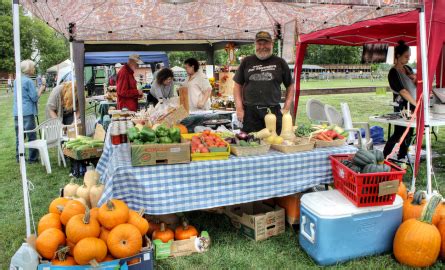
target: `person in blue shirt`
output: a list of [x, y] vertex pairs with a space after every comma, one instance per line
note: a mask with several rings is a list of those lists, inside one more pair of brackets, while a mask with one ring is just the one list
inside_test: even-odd
[[[37, 114], [38, 99], [47, 86], [43, 85], [37, 91], [34, 83], [30, 77], [35, 75], [35, 63], [30, 60], [23, 60], [20, 65], [22, 74], [21, 80], [22, 90], [22, 99], [23, 121], [23, 127], [24, 131], [34, 129], [36, 126], [35, 117]], [[13, 113], [15, 121], [16, 141], [16, 158], [17, 162], [19, 161], [18, 150], [18, 120], [17, 97], [17, 89], [16, 80], [14, 80], [14, 94]], [[38, 154], [38, 149], [30, 149], [28, 162], [32, 163], [37, 162]], [[27, 136], [28, 141], [32, 141], [36, 139], [36, 133], [25, 133], [25, 140]]]

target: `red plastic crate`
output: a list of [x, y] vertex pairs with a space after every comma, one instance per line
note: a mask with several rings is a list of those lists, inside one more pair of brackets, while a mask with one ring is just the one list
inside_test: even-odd
[[362, 207], [388, 205], [392, 204], [395, 200], [396, 194], [391, 194], [380, 196], [378, 196], [379, 192], [379, 184], [383, 182], [395, 180], [402, 181], [405, 170], [404, 170], [392, 163], [385, 161], [385, 164], [391, 167], [391, 172], [365, 173], [358, 173], [352, 170], [345, 165], [341, 163], [344, 160], [352, 160], [355, 154], [351, 154], [347, 155], [330, 155], [332, 171], [334, 182], [334, 186], [357, 207]]

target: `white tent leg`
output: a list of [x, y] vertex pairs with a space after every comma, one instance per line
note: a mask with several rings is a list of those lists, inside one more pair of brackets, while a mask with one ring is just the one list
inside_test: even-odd
[[75, 84], [74, 80], [75, 76], [74, 64], [73, 51], [73, 44], [74, 43], [70, 42], [70, 51], [71, 69], [71, 84], [73, 100], [73, 108], [74, 118], [75, 132], [76, 138], [79, 134], [78, 135], [77, 119], [77, 108], [76, 101]]
[[431, 147], [430, 125], [429, 102], [429, 84], [427, 50], [428, 46], [427, 45], [426, 32], [425, 13], [423, 7], [419, 13], [420, 30], [421, 52], [422, 62], [421, 60], [422, 68], [423, 91], [424, 117], [425, 134], [426, 154], [426, 158], [427, 192], [427, 196], [428, 198], [432, 196], [432, 181], [431, 177], [432, 173]]
[[19, 0], [13, 0], [13, 27], [14, 47], [15, 57], [16, 79], [17, 102], [18, 122], [18, 137], [19, 145], [18, 150], [19, 154], [20, 168], [22, 181], [22, 185], [24, 201], [26, 229], [26, 233], [27, 237], [31, 235], [30, 214], [29, 206], [27, 173], [26, 172], [25, 154], [24, 145], [23, 119], [22, 96], [21, 73], [20, 62], [21, 62], [20, 37], [19, 12]]

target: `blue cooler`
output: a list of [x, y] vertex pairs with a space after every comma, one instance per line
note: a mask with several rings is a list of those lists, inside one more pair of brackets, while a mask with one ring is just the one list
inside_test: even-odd
[[392, 205], [369, 207], [357, 207], [353, 204], [337, 190], [330, 190], [320, 192], [308, 193], [302, 196], [301, 201], [300, 228], [299, 241], [302, 248], [320, 265], [328, 265], [337, 263], [364, 256], [388, 252], [392, 250], [392, 246], [395, 233], [402, 221], [403, 200], [398, 195]]

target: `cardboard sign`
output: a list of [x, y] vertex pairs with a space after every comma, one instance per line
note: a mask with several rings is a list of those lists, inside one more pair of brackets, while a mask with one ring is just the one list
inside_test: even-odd
[[131, 160], [132, 166], [141, 166], [150, 165], [167, 164], [190, 163], [190, 142], [184, 142], [186, 143], [164, 144], [157, 144], [131, 145]]
[[399, 180], [394, 180], [390, 181], [387, 181], [379, 183], [379, 192], [378, 197], [386, 195], [395, 194], [398, 192], [399, 184], [400, 183]]

